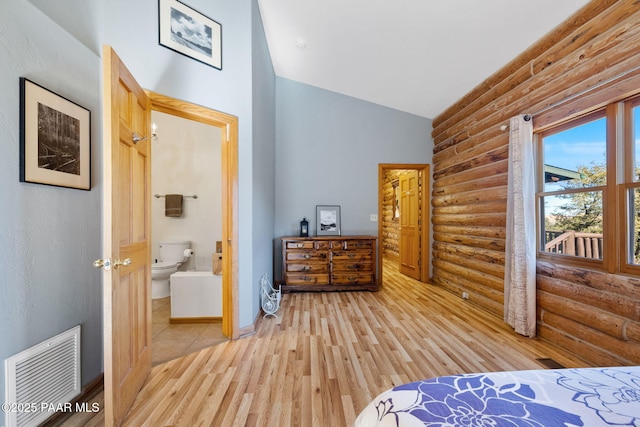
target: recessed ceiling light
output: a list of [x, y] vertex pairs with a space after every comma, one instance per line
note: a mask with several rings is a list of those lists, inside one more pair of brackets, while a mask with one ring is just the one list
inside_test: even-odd
[[297, 48], [303, 49], [306, 48], [306, 43], [304, 39], [300, 38], [298, 40], [297, 38], [296, 44], [295, 44]]

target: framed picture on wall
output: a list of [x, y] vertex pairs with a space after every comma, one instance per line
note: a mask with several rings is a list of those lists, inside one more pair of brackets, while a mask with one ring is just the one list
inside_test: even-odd
[[341, 235], [340, 205], [316, 205], [316, 235], [320, 236], [327, 235]]
[[25, 78], [20, 79], [20, 181], [87, 190], [91, 190], [91, 146], [90, 111], [79, 105]]
[[177, 0], [159, 0], [159, 44], [184, 55], [220, 70], [222, 69], [221, 34], [221, 24]]

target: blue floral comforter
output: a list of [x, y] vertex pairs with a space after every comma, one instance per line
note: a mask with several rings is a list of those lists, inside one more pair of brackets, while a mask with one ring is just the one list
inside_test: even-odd
[[500, 372], [446, 376], [400, 385], [381, 394], [362, 411], [356, 420], [355, 427], [386, 426], [442, 426], [498, 427], [631, 426], [640, 427], [640, 366], [628, 367], [589, 368]]

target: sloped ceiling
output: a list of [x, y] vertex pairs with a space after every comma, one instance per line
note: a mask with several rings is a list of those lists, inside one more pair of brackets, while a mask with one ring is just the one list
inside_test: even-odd
[[286, 78], [428, 118], [436, 116], [586, 4], [587, 0], [538, 0], [534, 2], [522, 0], [347, 0], [258, 0], [276, 76]]

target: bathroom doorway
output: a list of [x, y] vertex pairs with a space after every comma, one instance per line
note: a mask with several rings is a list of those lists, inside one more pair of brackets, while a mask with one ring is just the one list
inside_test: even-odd
[[[237, 215], [238, 185], [238, 146], [237, 141], [238, 121], [236, 117], [200, 106], [152, 92], [146, 92], [151, 102], [151, 110], [196, 122], [217, 128], [220, 139], [220, 157], [221, 197], [222, 202], [221, 219], [222, 277], [222, 335], [232, 339], [237, 339], [239, 335], [237, 312], [238, 260], [238, 228], [234, 219]], [[158, 129], [158, 140], [161, 140], [162, 130]]]
[[[159, 289], [157, 280], [152, 283], [152, 364], [156, 365], [229, 340], [222, 332], [222, 278], [218, 269], [214, 272], [213, 260], [218, 264], [222, 248], [222, 206], [221, 135], [218, 127], [158, 111], [152, 111], [151, 120], [158, 134], [152, 142], [151, 171], [151, 232], [153, 265], [160, 260], [166, 262], [160, 251], [160, 246], [166, 247], [172, 242], [189, 242], [190, 253], [179, 266], [179, 273], [171, 276], [171, 294], [167, 285]], [[180, 194], [182, 202], [168, 211], [169, 195]]]

